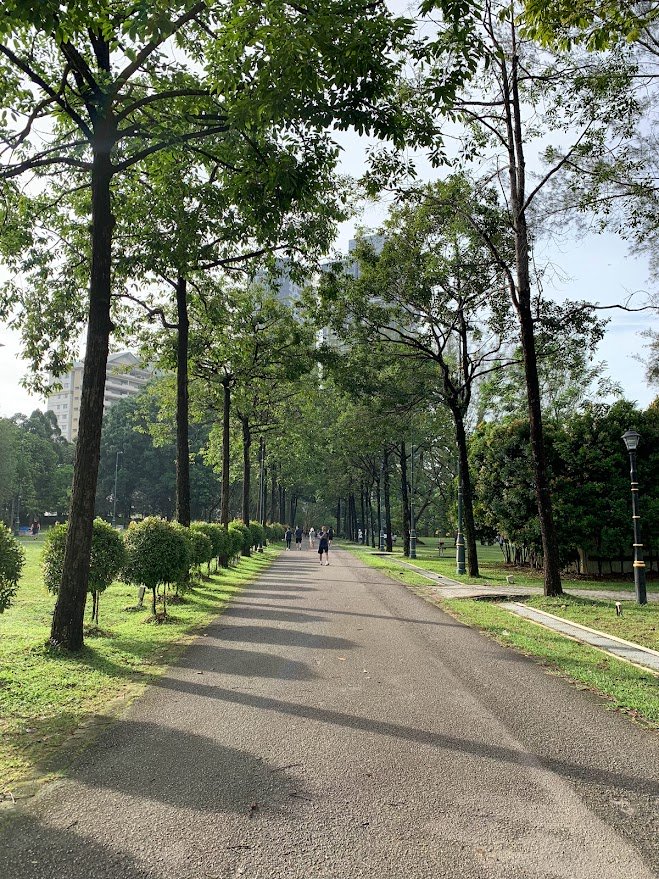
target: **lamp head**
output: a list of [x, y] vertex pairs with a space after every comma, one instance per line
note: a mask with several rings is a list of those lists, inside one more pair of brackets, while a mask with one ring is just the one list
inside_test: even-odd
[[640, 435], [637, 431], [633, 430], [629, 430], [621, 437], [628, 451], [635, 451], [639, 444], [640, 439]]

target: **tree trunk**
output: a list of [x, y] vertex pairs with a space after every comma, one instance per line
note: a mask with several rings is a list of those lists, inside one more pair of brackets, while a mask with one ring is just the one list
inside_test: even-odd
[[401, 441], [399, 449], [399, 453], [401, 481], [402, 518], [403, 524], [404, 550], [404, 556], [409, 557], [410, 551], [410, 511], [408, 491], [406, 446], [405, 441]]
[[380, 478], [376, 479], [377, 501], [377, 522], [378, 526], [377, 541], [377, 545], [380, 549], [380, 536], [383, 530], [381, 500], [381, 491]]
[[188, 359], [189, 320], [187, 306], [187, 280], [180, 276], [177, 280], [176, 292], [178, 323], [177, 340], [177, 397], [176, 414], [177, 436], [176, 481], [176, 519], [181, 525], [189, 526], [191, 519], [189, 441]]
[[248, 417], [239, 416], [242, 427], [243, 453], [243, 476], [242, 509], [241, 514], [243, 523], [249, 526], [250, 518], [250, 502], [251, 480], [251, 431]]
[[88, 583], [97, 478], [99, 465], [104, 394], [111, 327], [110, 313], [111, 291], [112, 238], [115, 221], [112, 214], [110, 189], [112, 176], [110, 153], [116, 141], [116, 125], [103, 119], [96, 128], [91, 183], [91, 269], [87, 335], [78, 433], [67, 534], [63, 564], [63, 575], [52, 620], [50, 643], [72, 650], [79, 650], [83, 645], [83, 622]]
[[367, 542], [367, 537], [368, 529], [365, 506], [365, 489], [363, 481], [360, 484], [360, 509], [361, 517], [362, 539], [364, 546]]
[[385, 514], [386, 536], [386, 552], [393, 552], [393, 538], [391, 524], [390, 486], [389, 461], [389, 452], [385, 451], [383, 457], [383, 477], [384, 481], [383, 485]]
[[222, 456], [222, 480], [221, 503], [220, 519], [223, 526], [228, 529], [229, 519], [230, 466], [230, 383], [228, 378], [222, 381], [223, 389], [223, 433]]
[[553, 514], [545, 451], [531, 295], [529, 256], [530, 248], [525, 205], [526, 197], [524, 143], [522, 131], [522, 111], [518, 85], [519, 61], [516, 50], [513, 56], [510, 79], [506, 75], [506, 108], [509, 120], [509, 170], [510, 202], [515, 236], [516, 288], [514, 302], [518, 314], [523, 354], [528, 404], [531, 447], [534, 467], [535, 487], [544, 559], [544, 594], [548, 596], [562, 595], [558, 546]]
[[276, 495], [277, 485], [276, 476], [277, 468], [275, 462], [271, 466], [271, 490], [270, 515], [270, 521], [271, 523], [275, 522], [276, 508]]
[[473, 493], [468, 463], [468, 449], [466, 433], [462, 413], [457, 409], [452, 412], [455, 425], [459, 462], [459, 477], [462, 481], [463, 507], [463, 524], [467, 557], [467, 569], [470, 576], [475, 577], [480, 576], [479, 570], [473, 508]]
[[336, 537], [338, 537], [340, 533], [341, 515], [341, 499], [339, 498], [337, 502], [336, 519]]

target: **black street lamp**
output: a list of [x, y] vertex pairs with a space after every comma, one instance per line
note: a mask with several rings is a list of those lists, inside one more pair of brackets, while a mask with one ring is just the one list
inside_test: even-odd
[[636, 452], [640, 439], [639, 433], [633, 430], [628, 430], [622, 437], [630, 457], [630, 467], [632, 502], [632, 514], [634, 537], [634, 559], [633, 564], [634, 582], [637, 602], [642, 605], [647, 603], [645, 568], [642, 549], [638, 495], [638, 486], [636, 466]]
[[461, 575], [466, 574], [465, 557], [465, 547], [463, 529], [463, 487], [462, 474], [460, 465], [460, 461], [458, 458], [458, 478], [457, 501], [457, 523], [456, 546], [456, 574]]

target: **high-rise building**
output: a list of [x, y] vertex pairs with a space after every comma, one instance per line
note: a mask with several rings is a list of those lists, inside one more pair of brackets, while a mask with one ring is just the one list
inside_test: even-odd
[[[124, 398], [138, 393], [153, 376], [152, 370], [141, 368], [139, 359], [131, 352], [112, 353], [108, 358], [104, 399], [104, 411], [114, 403]], [[83, 361], [76, 361], [70, 373], [56, 381], [62, 388], [49, 395], [46, 408], [55, 414], [62, 436], [69, 441], [75, 441], [78, 435], [83, 371]]]

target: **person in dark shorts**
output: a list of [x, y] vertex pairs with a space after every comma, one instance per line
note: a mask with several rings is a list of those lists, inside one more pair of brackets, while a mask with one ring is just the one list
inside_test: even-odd
[[328, 548], [330, 547], [334, 538], [334, 531], [332, 527], [333, 526], [330, 526], [327, 532], [328, 540]]
[[298, 550], [302, 550], [302, 545], [303, 531], [302, 526], [298, 525], [295, 530], [295, 535], [296, 547]]
[[329, 540], [327, 530], [323, 525], [320, 536], [318, 549], [319, 559], [321, 566], [323, 563], [323, 553], [325, 554], [326, 560], [326, 565], [329, 565], [328, 553], [329, 547]]
[[287, 551], [291, 549], [291, 543], [293, 535], [293, 533], [289, 526], [287, 528], [285, 534], [286, 547]]

